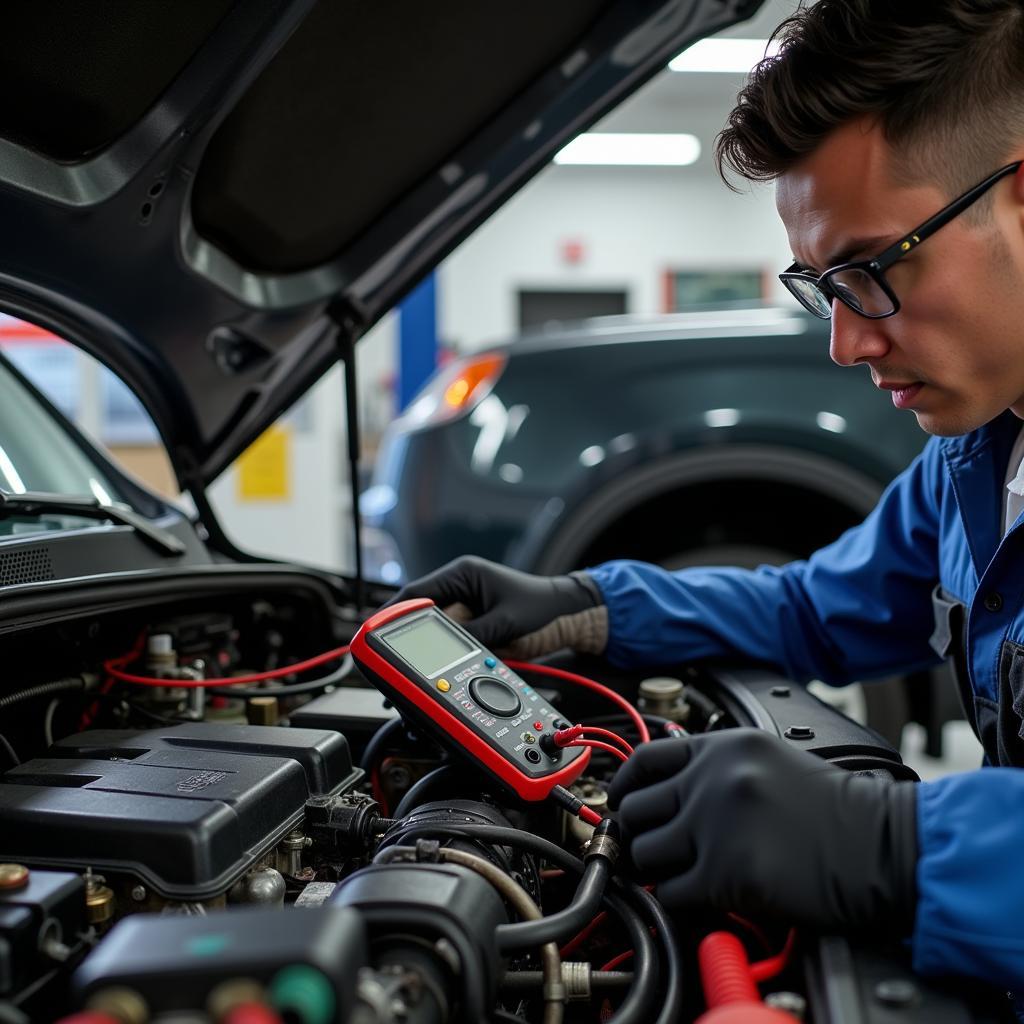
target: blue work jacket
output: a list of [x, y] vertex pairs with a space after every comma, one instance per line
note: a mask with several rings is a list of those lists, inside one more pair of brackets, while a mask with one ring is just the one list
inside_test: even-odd
[[[914, 968], [926, 974], [968, 974], [1024, 994], [1024, 738], [1024, 514], [1003, 538], [1002, 507], [1007, 462], [1022, 423], [1009, 411], [981, 429], [957, 438], [932, 438], [921, 454], [888, 488], [865, 521], [805, 561], [750, 571], [726, 568], [694, 568], [671, 572], [637, 561], [613, 561], [588, 570], [603, 593], [609, 613], [608, 659], [623, 667], [737, 655], [773, 665], [793, 680], [820, 679], [836, 685], [938, 664], [942, 656], [959, 655], [968, 714], [986, 750], [986, 767], [920, 785], [918, 796], [918, 901], [912, 941]], [[752, 516], [757, 514], [756, 488], [750, 495]]]

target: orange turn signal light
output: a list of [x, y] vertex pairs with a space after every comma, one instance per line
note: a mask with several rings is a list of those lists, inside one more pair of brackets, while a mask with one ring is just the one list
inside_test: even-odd
[[491, 385], [501, 373], [505, 363], [505, 356], [494, 353], [487, 353], [461, 362], [456, 369], [457, 375], [447, 385], [443, 394], [444, 411], [454, 414], [462, 410], [473, 401], [475, 395]]

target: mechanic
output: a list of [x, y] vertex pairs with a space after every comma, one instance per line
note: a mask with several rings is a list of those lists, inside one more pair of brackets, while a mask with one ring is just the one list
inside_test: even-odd
[[[404, 588], [400, 597], [424, 596], [469, 608], [469, 627], [487, 645], [531, 657], [564, 646], [597, 653], [624, 668], [736, 655], [775, 666], [789, 678], [836, 684], [923, 668], [951, 656], [958, 667], [967, 714], [985, 749], [985, 768], [919, 785], [851, 775], [762, 732], [735, 730], [643, 746], [618, 773], [611, 791], [640, 873], [657, 882], [660, 901], [677, 911], [709, 904], [829, 929], [896, 928], [911, 937], [914, 967], [924, 973], [966, 973], [1024, 994], [1024, 880], [1018, 864], [1024, 844], [1024, 516], [1024, 286], [1024, 6], [1017, 0], [819, 0], [780, 26], [781, 52], [756, 67], [717, 143], [718, 166], [752, 180], [771, 180], [796, 262], [781, 279], [803, 304], [831, 322], [831, 357], [842, 366], [858, 365], [932, 436], [920, 456], [890, 485], [867, 520], [804, 562], [756, 569], [694, 568], [673, 572], [635, 561], [613, 561], [567, 577], [538, 578], [468, 557]], [[766, 515], [751, 488], [749, 515]]]

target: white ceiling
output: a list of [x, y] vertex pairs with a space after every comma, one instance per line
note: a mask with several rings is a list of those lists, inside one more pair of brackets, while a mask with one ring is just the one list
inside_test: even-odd
[[[743, 86], [745, 75], [732, 73], [674, 73], [667, 70], [654, 78], [635, 95], [598, 124], [595, 130], [622, 132], [688, 132], [699, 137], [704, 155], [699, 163], [710, 169], [709, 155], [716, 134], [722, 127], [739, 91]], [[799, 0], [768, 0], [754, 18], [723, 32], [724, 36], [767, 39], [777, 25], [797, 8]]]

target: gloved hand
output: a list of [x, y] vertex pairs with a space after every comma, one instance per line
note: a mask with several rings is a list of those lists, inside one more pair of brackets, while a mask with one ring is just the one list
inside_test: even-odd
[[642, 880], [657, 882], [657, 897], [668, 908], [676, 911], [711, 906], [724, 911], [766, 914], [788, 923], [827, 929], [887, 925], [906, 934], [912, 929], [916, 900], [916, 785], [851, 774], [760, 730], [738, 729], [642, 745], [618, 772], [609, 791], [610, 805], [617, 809], [624, 840]]
[[473, 556], [463, 556], [428, 575], [406, 585], [389, 604], [417, 597], [430, 598], [489, 648], [518, 658], [532, 658], [566, 647], [588, 653], [602, 653], [607, 642], [607, 611], [597, 586], [586, 573], [547, 577], [528, 574]]

